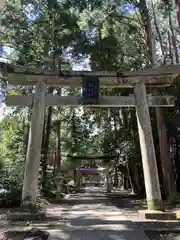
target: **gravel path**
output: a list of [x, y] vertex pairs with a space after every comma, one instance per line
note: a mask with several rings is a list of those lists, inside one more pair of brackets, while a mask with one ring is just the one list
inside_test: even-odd
[[[61, 240], [71, 240], [69, 239], [78, 240], [122, 240], [149, 240], [149, 239], [142, 229], [138, 228], [134, 223], [127, 219], [126, 214], [125, 216], [126, 209], [122, 209], [115, 206], [111, 204], [105, 193], [103, 189], [91, 187], [92, 188], [86, 188], [86, 193], [73, 196], [66, 200], [62, 210], [62, 214], [64, 214], [65, 221], [63, 227], [59, 226], [59, 228], [51, 229], [48, 230], [50, 234], [52, 239]], [[54, 216], [57, 216], [58, 212], [54, 211]], [[49, 212], [50, 215], [50, 209]]]

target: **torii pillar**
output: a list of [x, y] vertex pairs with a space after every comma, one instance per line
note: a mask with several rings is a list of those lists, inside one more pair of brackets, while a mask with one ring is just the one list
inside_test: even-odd
[[154, 146], [152, 130], [150, 117], [147, 97], [145, 85], [143, 81], [141, 81], [135, 84], [134, 90], [136, 102], [136, 111], [138, 127], [139, 135], [142, 160], [144, 176], [147, 204], [148, 210], [163, 210], [163, 205], [161, 195], [158, 171]]
[[37, 185], [38, 178], [41, 153], [41, 147], [43, 131], [44, 120], [45, 112], [45, 102], [46, 88], [46, 84], [42, 81], [36, 84], [33, 104], [31, 125], [29, 135], [28, 147], [27, 152], [25, 165], [24, 180], [23, 188], [22, 193], [22, 205], [27, 206], [31, 206], [36, 204], [37, 196], [37, 190], [38, 192]]

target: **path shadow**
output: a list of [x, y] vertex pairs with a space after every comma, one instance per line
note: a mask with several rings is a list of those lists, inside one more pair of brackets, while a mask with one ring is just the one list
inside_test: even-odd
[[146, 202], [144, 198], [144, 197], [139, 196], [134, 194], [126, 193], [122, 193], [106, 194], [108, 203], [110, 203], [114, 206], [115, 206], [120, 209], [124, 209], [125, 210], [134, 212], [139, 210], [146, 209]]
[[103, 240], [121, 240], [119, 239], [126, 240], [140, 240], [138, 239], [145, 240], [149, 240], [147, 236], [144, 232], [143, 230], [137, 228], [134, 224], [129, 221], [121, 221], [115, 220], [111, 221], [107, 220], [94, 218], [90, 219], [84, 216], [85, 217], [78, 217], [74, 219], [73, 219], [68, 223], [63, 225], [63, 223], [58, 226], [57, 225], [44, 228], [44, 230], [49, 232], [53, 240], [68, 240], [72, 239], [83, 240], [96, 240], [94, 239]]
[[179, 221], [157, 221], [159, 222], [155, 221], [139, 221], [135, 223], [137, 224], [137, 225], [141, 227], [146, 231], [155, 231], [164, 232], [162, 231], [166, 232], [170, 231], [171, 232], [180, 232], [180, 226]]
[[108, 204], [108, 199], [104, 198], [89, 199], [89, 198], [87, 199], [68, 199], [59, 201], [59, 204], [65, 204], [69, 206], [77, 205], [90, 204], [97, 204], [101, 203], [104, 204]]

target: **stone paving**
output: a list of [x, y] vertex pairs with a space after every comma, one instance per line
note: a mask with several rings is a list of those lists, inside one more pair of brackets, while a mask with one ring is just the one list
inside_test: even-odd
[[137, 227], [134, 223], [127, 219], [123, 210], [109, 204], [103, 191], [103, 189], [91, 187], [86, 189], [86, 193], [79, 194], [67, 200], [67, 204], [64, 204], [61, 210], [58, 211], [50, 209], [49, 214], [56, 216], [60, 215], [60, 214], [64, 216], [64, 221], [61, 221], [53, 227], [45, 228], [50, 234], [50, 240], [102, 240], [149, 240], [149, 239], [142, 229]]

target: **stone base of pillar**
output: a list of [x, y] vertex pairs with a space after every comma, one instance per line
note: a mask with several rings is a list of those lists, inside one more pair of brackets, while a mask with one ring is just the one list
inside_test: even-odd
[[155, 199], [151, 200], [147, 200], [147, 204], [148, 210], [158, 210], [163, 211], [165, 209], [164, 202], [163, 200]]
[[60, 176], [60, 174], [56, 176], [55, 180], [57, 189], [56, 190], [56, 200], [61, 200], [62, 198], [62, 178], [64, 177]]
[[177, 211], [176, 214], [177, 220], [180, 220], [180, 211]]
[[177, 217], [175, 212], [166, 211], [150, 210], [141, 210], [139, 211], [138, 212], [138, 217], [141, 219], [158, 220], [177, 220]]
[[21, 211], [13, 212], [8, 212], [6, 216], [7, 218], [7, 220], [12, 221], [30, 221], [41, 220], [41, 221], [45, 219], [46, 215], [46, 211], [44, 210], [31, 211], [19, 210]]
[[76, 187], [76, 193], [80, 193], [81, 191], [78, 187], [78, 190]]
[[107, 184], [106, 191], [107, 193], [111, 193], [112, 188], [111, 190], [111, 184]]
[[61, 191], [56, 191], [56, 200], [61, 200], [62, 199], [62, 195]]

